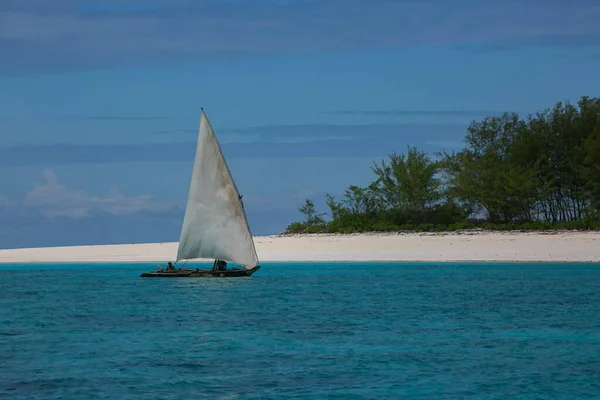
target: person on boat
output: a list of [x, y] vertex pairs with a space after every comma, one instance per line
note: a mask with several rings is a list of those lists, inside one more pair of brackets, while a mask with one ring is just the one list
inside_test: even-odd
[[213, 267], [213, 270], [218, 271], [225, 271], [226, 269], [227, 264], [225, 261], [221, 260], [215, 260]]
[[167, 269], [167, 271], [174, 271], [175, 269], [172, 263], [170, 262], [168, 262]]

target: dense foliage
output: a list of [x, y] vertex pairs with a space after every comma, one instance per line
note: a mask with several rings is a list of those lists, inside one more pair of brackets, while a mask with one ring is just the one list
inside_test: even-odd
[[391, 153], [388, 160], [371, 166], [376, 179], [366, 187], [350, 186], [339, 201], [327, 193], [330, 220], [326, 222], [309, 199], [300, 210], [306, 217], [304, 221], [292, 223], [287, 230], [291, 232], [346, 232], [411, 230], [428, 231], [440, 231], [479, 227], [491, 229], [600, 228], [600, 98], [583, 97], [576, 106], [559, 102], [552, 108], [523, 119], [513, 112], [472, 122], [467, 130], [464, 149], [453, 153], [441, 152], [432, 157], [421, 150], [409, 146], [406, 154]]

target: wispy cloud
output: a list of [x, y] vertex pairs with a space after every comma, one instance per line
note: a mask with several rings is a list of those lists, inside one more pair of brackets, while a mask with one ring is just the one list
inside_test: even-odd
[[[166, 120], [170, 120], [177, 119], [177, 117], [169, 116], [136, 116], [100, 115], [36, 115], [35, 119], [39, 121], [45, 121], [49, 120], [53, 121], [58, 120], [64, 120], [68, 121], [77, 120], [112, 121], [143, 121]], [[32, 119], [32, 116], [1, 116], [0, 120], [28, 120]]]
[[224, 143], [250, 143], [283, 144], [306, 143], [339, 141], [352, 140], [365, 135], [382, 133], [394, 130], [393, 126], [384, 124], [352, 125], [316, 124], [309, 124], [305, 125], [276, 125], [249, 127], [237, 129], [225, 129], [219, 132], [219, 140]]
[[183, 208], [172, 201], [159, 200], [150, 195], [134, 196], [126, 196], [116, 187], [111, 188], [105, 195], [93, 195], [79, 188], [69, 186], [61, 182], [53, 170], [45, 170], [43, 176], [45, 180], [34, 184], [32, 189], [22, 198], [17, 199], [0, 196], [0, 248], [119, 243], [177, 240], [183, 216]]
[[600, 43], [597, 33], [583, 33], [579, 34], [568, 34], [566, 35], [558, 34], [539, 37], [540, 36], [521, 37], [505, 39], [494, 42], [484, 42], [462, 43], [454, 46], [456, 49], [471, 52], [469, 53], [480, 54], [511, 51], [534, 46], [539, 47], [557, 46], [566, 48], [582, 46], [592, 46], [597, 47]]
[[[95, 211], [87, 218], [73, 218], [65, 216], [47, 217], [34, 208], [0, 207], [0, 249], [17, 248], [102, 244], [177, 242], [179, 238], [184, 210], [176, 209], [160, 212], [152, 212], [140, 211], [132, 214], [116, 215]], [[301, 218], [296, 210], [278, 211], [257, 211], [248, 209], [249, 222], [253, 235], [262, 235], [273, 234], [283, 231], [289, 222]]]
[[600, 44], [600, 3], [594, 0], [578, 0], [576, 4], [557, 0], [504, 0], [470, 0], [459, 2], [442, 0], [404, 1], [376, 0], [336, 0], [275, 2], [271, 1], [161, 0], [146, 2], [127, 0], [110, 3], [73, 0], [31, 1], [4, 0], [0, 6], [0, 45], [3, 55], [0, 71], [6, 73], [74, 69], [187, 59], [200, 59], [248, 56], [276, 53], [374, 49], [426, 44], [469, 44], [491, 46], [555, 44], [562, 45]]
[[[218, 130], [218, 137], [220, 142], [236, 143], [235, 138], [239, 138], [239, 143], [257, 142], [268, 143], [292, 143], [315, 142], [335, 140], [346, 140], [390, 134], [404, 134], [443, 131], [450, 131], [465, 130], [466, 124], [462, 123], [394, 123], [388, 124], [381, 123], [377, 124], [315, 124], [293, 125], [272, 125]], [[198, 131], [194, 129], [174, 129], [172, 130], [158, 130], [153, 133], [162, 135], [185, 134], [191, 137], [197, 135]]]
[[177, 241], [179, 236], [183, 214], [183, 210], [173, 210], [162, 212], [149, 212], [143, 211], [125, 215], [117, 215], [95, 211], [91, 216], [84, 218], [73, 218], [65, 216], [46, 217], [40, 210], [30, 207], [0, 207], [0, 248], [20, 248], [104, 244], [139, 243]]
[[483, 117], [501, 114], [505, 111], [491, 110], [343, 110], [341, 111], [330, 112], [330, 114], [365, 116], [416, 116], [439, 117], [444, 117], [448, 116], [453, 117]]
[[[184, 212], [183, 205], [176, 202], [160, 200], [148, 195], [136, 196], [127, 196], [114, 186], [105, 195], [93, 195], [79, 188], [69, 186], [61, 182], [54, 171], [46, 170], [43, 175], [44, 180], [35, 184], [23, 199], [10, 199], [0, 194], [0, 248], [10, 248], [50, 246], [178, 241]], [[289, 222], [297, 217], [297, 208], [306, 197], [314, 197], [316, 193], [308, 191], [298, 191], [278, 196], [264, 196], [250, 193], [244, 197], [250, 225], [254, 234], [262, 235], [281, 232]]]
[[112, 187], [106, 195], [102, 196], [91, 195], [81, 189], [70, 187], [60, 183], [55, 172], [47, 169], [44, 173], [45, 182], [34, 184], [33, 189], [29, 191], [22, 202], [12, 202], [11, 205], [30, 207], [38, 209], [40, 213], [47, 217], [65, 216], [75, 218], [89, 217], [96, 212], [102, 212], [114, 215], [121, 215], [130, 214], [142, 211], [158, 212], [171, 210], [175, 205], [164, 201], [160, 201], [149, 195], [130, 197], [123, 195], [117, 187]]
[[[79, 117], [81, 118], [91, 120], [107, 120], [111, 121], [128, 120], [126, 121], [133, 120], [164, 120], [173, 119], [172, 117], [160, 116], [88, 116], [86, 117]], [[68, 117], [71, 118], [73, 117]]]
[[[299, 157], [376, 157], [385, 156], [394, 150], [400, 151], [406, 148], [406, 144], [420, 145], [429, 139], [444, 137], [451, 139], [462, 138], [466, 124], [385, 124], [363, 125], [324, 125], [279, 126], [256, 128], [245, 130], [241, 133], [229, 132], [223, 138], [219, 135], [225, 157], [263, 158], [278, 157], [294, 158]], [[86, 164], [132, 162], [140, 161], [151, 162], [170, 162], [174, 160], [193, 160], [196, 145], [194, 135], [190, 134], [189, 142], [150, 143], [114, 145], [81, 145], [67, 144], [0, 147], [0, 167], [10, 168], [17, 166], [50, 166], [72, 164]]]

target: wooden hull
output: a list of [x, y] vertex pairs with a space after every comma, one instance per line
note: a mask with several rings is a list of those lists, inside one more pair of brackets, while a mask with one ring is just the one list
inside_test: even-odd
[[218, 271], [197, 269], [179, 269], [172, 272], [165, 272], [167, 271], [158, 272], [142, 273], [141, 277], [177, 278], [186, 278], [209, 277], [249, 277], [258, 270], [261, 266], [256, 266], [251, 269]]

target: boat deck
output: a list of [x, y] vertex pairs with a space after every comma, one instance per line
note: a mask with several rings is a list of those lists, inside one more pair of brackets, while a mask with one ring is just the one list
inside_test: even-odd
[[256, 265], [253, 269], [235, 269], [219, 271], [198, 269], [178, 269], [174, 271], [159, 271], [146, 273], [142, 273], [141, 277], [177, 278], [190, 277], [249, 277], [261, 267]]

